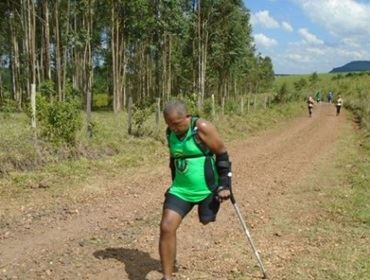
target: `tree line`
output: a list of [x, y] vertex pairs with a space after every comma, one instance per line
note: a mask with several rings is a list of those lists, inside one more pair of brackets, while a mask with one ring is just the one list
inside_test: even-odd
[[91, 112], [93, 94], [106, 94], [111, 108], [115, 113], [127, 108], [128, 96], [138, 103], [160, 97], [163, 101], [178, 95], [195, 94], [200, 108], [206, 98], [213, 94], [219, 102], [224, 98], [243, 95], [252, 92], [261, 92], [271, 87], [274, 77], [271, 59], [256, 52], [250, 22], [250, 13], [241, 0], [5, 0], [0, 2], [0, 103], [12, 99], [19, 109], [23, 108], [30, 98], [32, 85], [36, 84], [37, 90], [47, 92], [51, 100], [64, 102], [69, 96], [79, 96], [87, 112]]

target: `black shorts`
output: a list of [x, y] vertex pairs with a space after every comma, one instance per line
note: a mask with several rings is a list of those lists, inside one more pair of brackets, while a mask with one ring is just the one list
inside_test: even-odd
[[196, 203], [186, 201], [170, 193], [166, 192], [165, 196], [165, 200], [163, 208], [166, 209], [171, 209], [177, 213], [183, 218], [190, 212], [195, 205], [198, 205], [198, 214], [200, 222], [212, 222], [216, 220], [216, 216], [218, 212], [220, 207], [220, 203], [217, 199], [215, 194], [211, 193], [208, 197], [201, 201]]

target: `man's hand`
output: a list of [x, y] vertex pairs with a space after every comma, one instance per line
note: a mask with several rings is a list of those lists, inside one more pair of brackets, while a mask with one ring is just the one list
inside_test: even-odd
[[226, 200], [230, 198], [231, 193], [229, 189], [228, 188], [220, 187], [219, 187], [217, 191], [217, 198], [221, 203]]

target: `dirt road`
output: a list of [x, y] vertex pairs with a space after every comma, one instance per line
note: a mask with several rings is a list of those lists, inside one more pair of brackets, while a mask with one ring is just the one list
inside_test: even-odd
[[[2, 220], [0, 231], [0, 279], [159, 279], [158, 232], [163, 194], [169, 183], [169, 172], [165, 157], [155, 166], [126, 170], [110, 179], [100, 177], [99, 174], [82, 189], [75, 203], [65, 201], [61, 198], [42, 204], [43, 190], [36, 190], [41, 193], [33, 206], [28, 201], [26, 209], [20, 205], [12, 213], [12, 220], [3, 215], [8, 209], [2, 204]], [[304, 255], [315, 254], [321, 244], [310, 240], [305, 232], [308, 227], [324, 216], [317, 199], [320, 195], [320, 185], [315, 183], [310, 192], [305, 189], [307, 180], [318, 183], [321, 178], [315, 178], [318, 169], [335, 164], [331, 159], [337, 144], [343, 133], [343, 126], [346, 121], [344, 113], [336, 118], [333, 105], [321, 104], [316, 106], [312, 118], [303, 117], [281, 124], [276, 128], [259, 134], [246, 140], [229, 143], [228, 147], [233, 163], [233, 185], [236, 198], [243, 214], [251, 226], [251, 232], [267, 269], [273, 279], [313, 279], [306, 276], [292, 277], [286, 270]], [[231, 204], [227, 202], [222, 207], [217, 222], [207, 226], [200, 225], [195, 210], [185, 219], [178, 233], [178, 272], [175, 279], [258, 279], [260, 275], [256, 262], [246, 241]]]

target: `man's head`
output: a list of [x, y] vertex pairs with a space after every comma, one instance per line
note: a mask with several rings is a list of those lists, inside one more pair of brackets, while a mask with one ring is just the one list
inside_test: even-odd
[[186, 106], [182, 101], [178, 100], [174, 100], [167, 103], [164, 108], [163, 112], [164, 118], [167, 124], [171, 131], [173, 131], [176, 135], [181, 136], [186, 133], [189, 127], [190, 122], [190, 118], [187, 112]]

